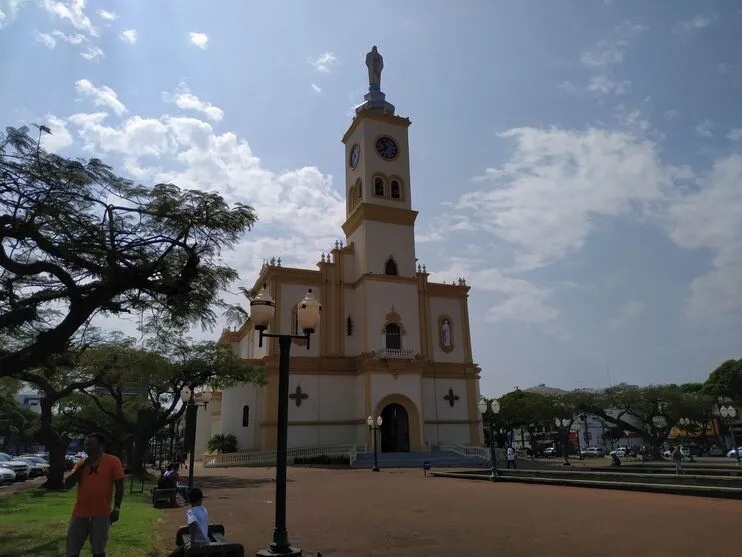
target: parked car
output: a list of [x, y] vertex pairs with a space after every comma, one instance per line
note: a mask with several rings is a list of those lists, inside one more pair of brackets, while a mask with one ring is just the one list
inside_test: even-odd
[[48, 474], [49, 466], [47, 462], [42, 459], [38, 457], [27, 456], [23, 456], [18, 458], [29, 464], [30, 468], [29, 473], [29, 478], [33, 478], [45, 476]]
[[727, 452], [727, 457], [734, 458], [736, 458], [736, 454], [738, 450], [742, 458], [742, 446], [739, 446], [735, 452], [735, 449], [733, 448]]
[[610, 456], [614, 456], [614, 455], [620, 458], [623, 458], [630, 454], [630, 450], [626, 447], [619, 447], [614, 450], [610, 452]]
[[543, 453], [545, 457], [552, 457], [557, 456], [558, 452], [556, 448], [552, 446], [553, 447], [548, 447], [544, 449]]
[[596, 447], [588, 447], [580, 452], [583, 457], [601, 457], [605, 456], [605, 450], [603, 447], [599, 447], [595, 446]]
[[[680, 451], [683, 458], [689, 458], [691, 455], [691, 450], [686, 447], [681, 447]], [[672, 457], [672, 451], [668, 450], [667, 450], [663, 452], [663, 457], [667, 459], [671, 459]]]
[[717, 446], [713, 446], [706, 451], [706, 455], [712, 457], [719, 457], [724, 456], [724, 450]]
[[0, 453], [0, 466], [11, 469], [15, 473], [17, 481], [25, 481], [28, 479], [30, 466], [26, 462], [15, 458], [6, 453]]
[[8, 485], [14, 483], [16, 480], [16, 476], [15, 472], [11, 469], [5, 467], [0, 464], [0, 485]]

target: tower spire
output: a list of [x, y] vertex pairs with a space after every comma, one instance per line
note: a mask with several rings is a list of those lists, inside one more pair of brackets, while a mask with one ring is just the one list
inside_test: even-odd
[[393, 115], [396, 108], [385, 100], [385, 95], [381, 90], [381, 76], [384, 66], [383, 57], [378, 51], [377, 46], [373, 46], [370, 52], [367, 53], [365, 61], [368, 70], [369, 90], [364, 96], [364, 102], [356, 107], [355, 111], [357, 115], [364, 111], [368, 110]]

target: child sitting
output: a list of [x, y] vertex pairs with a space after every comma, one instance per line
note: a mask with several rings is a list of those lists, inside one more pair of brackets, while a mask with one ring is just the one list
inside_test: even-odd
[[201, 489], [197, 488], [191, 488], [188, 494], [188, 500], [191, 506], [186, 513], [186, 521], [188, 525], [190, 540], [184, 545], [180, 546], [172, 553], [170, 557], [182, 557], [187, 549], [192, 546], [207, 543], [209, 542], [208, 529], [208, 513], [205, 507], [202, 506], [203, 494]]

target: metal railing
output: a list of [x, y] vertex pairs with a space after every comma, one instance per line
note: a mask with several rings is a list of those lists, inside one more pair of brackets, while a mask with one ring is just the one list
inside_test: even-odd
[[415, 350], [411, 349], [385, 349], [376, 350], [375, 354], [377, 358], [396, 359], [414, 359], [415, 355]]

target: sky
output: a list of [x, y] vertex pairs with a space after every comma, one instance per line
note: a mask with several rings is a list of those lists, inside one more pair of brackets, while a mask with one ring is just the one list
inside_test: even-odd
[[[417, 255], [436, 281], [468, 280], [474, 357], [482, 370], [481, 391], [491, 396], [541, 383], [563, 388], [699, 381], [726, 359], [740, 357], [742, 313], [742, 5], [737, 1], [550, 0], [508, 1], [379, 0], [370, 5], [322, 0], [270, 2], [239, 0], [0, 0], [0, 126], [45, 123], [55, 132], [45, 146], [67, 156], [101, 157], [121, 174], [145, 184], [167, 181], [186, 187], [220, 191], [230, 202], [243, 201], [256, 208], [260, 222], [226, 258], [250, 286], [264, 259], [281, 256], [284, 265], [310, 267], [344, 235], [344, 149], [340, 140], [368, 86], [364, 57], [375, 44], [386, 61], [381, 86], [400, 115], [410, 117], [412, 206], [417, 210]], [[108, 321], [106, 325], [130, 329], [130, 324]], [[220, 330], [198, 334], [215, 340]]]

